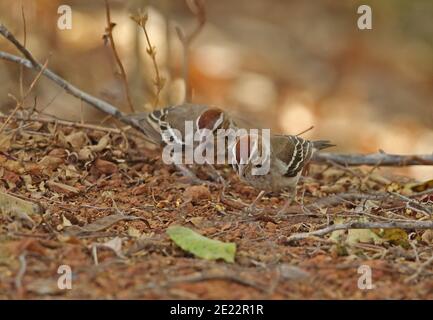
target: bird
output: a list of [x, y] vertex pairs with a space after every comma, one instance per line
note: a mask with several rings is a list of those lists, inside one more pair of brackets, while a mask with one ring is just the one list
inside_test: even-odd
[[[161, 147], [168, 145], [168, 144], [182, 146], [182, 152], [191, 147], [194, 149], [199, 146], [204, 138], [204, 134], [200, 134], [201, 140], [194, 140], [194, 137], [188, 135], [194, 135], [196, 131], [209, 133], [213, 134], [216, 140], [218, 130], [222, 129], [226, 130], [231, 128], [236, 130], [237, 126], [236, 123], [228, 113], [217, 107], [211, 107], [200, 104], [185, 103], [178, 105], [170, 106], [149, 112], [145, 112], [130, 114], [125, 116], [128, 120], [133, 122], [141, 129], [147, 140]], [[199, 183], [199, 181], [191, 171], [182, 164], [175, 164], [178, 169], [185, 175]], [[187, 132], [186, 125], [186, 121], [192, 122], [192, 132]], [[211, 166], [215, 179], [216, 170]], [[187, 141], [193, 141], [192, 146], [188, 145]], [[215, 152], [215, 160], [217, 155]], [[223, 177], [218, 176], [219, 179]]]
[[[207, 129], [214, 133], [219, 129], [227, 129], [231, 127], [237, 127], [229, 115], [221, 109], [214, 107], [209, 107], [205, 105], [186, 103], [180, 105], [171, 106], [149, 112], [143, 112], [126, 115], [126, 117], [135, 122], [142, 128], [147, 138], [155, 144], [163, 146], [169, 143], [175, 143], [184, 144], [186, 139], [185, 125], [185, 121], [193, 121], [193, 131]], [[182, 136], [176, 135], [173, 129], [178, 130]]]
[[294, 135], [273, 135], [269, 134], [266, 140], [262, 134], [248, 134], [238, 137], [231, 147], [231, 159], [232, 165], [240, 180], [261, 191], [257, 197], [248, 208], [249, 211], [254, 211], [256, 205], [266, 192], [278, 192], [287, 188], [291, 196], [283, 207], [279, 212], [283, 212], [292, 202], [296, 195], [296, 187], [303, 170], [310, 160], [315, 152], [335, 145], [326, 140], [310, 141]]

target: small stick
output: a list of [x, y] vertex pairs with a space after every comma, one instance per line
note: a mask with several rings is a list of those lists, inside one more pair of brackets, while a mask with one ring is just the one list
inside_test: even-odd
[[427, 267], [432, 263], [433, 263], [433, 256], [426, 261], [422, 264], [420, 266], [416, 272], [415, 273], [404, 280], [405, 283], [408, 283], [416, 279], [425, 269]]
[[10, 120], [23, 105], [24, 102], [27, 97], [28, 96], [42, 74], [44, 70], [45, 70], [48, 63], [47, 59], [45, 63], [43, 66], [36, 76], [28, 89], [22, 98], [19, 102], [15, 97], [13, 97], [16, 101], [16, 106], [12, 112], [5, 121], [0, 128], [0, 133], [2, 132], [7, 125]]
[[403, 155], [389, 154], [382, 152], [371, 154], [336, 154], [332, 153], [318, 152], [313, 157], [313, 161], [316, 163], [328, 163], [333, 162], [345, 166], [359, 166], [363, 165], [374, 166], [398, 166], [421, 165], [433, 165], [433, 154], [415, 155]]
[[131, 16], [131, 19], [135, 22], [140, 26], [141, 26], [145, 35], [146, 43], [147, 41], [147, 46], [146, 51], [151, 58], [155, 72], [155, 76], [154, 83], [156, 90], [155, 95], [155, 99], [153, 105], [155, 109], [158, 106], [160, 94], [163, 88], [165, 83], [165, 79], [161, 77], [156, 59], [156, 50], [155, 46], [152, 46], [149, 35], [146, 28], [146, 24], [148, 19], [147, 13], [143, 14], [140, 10], [136, 16]]
[[[23, 39], [23, 46], [26, 47], [27, 37], [26, 26], [26, 22], [24, 10], [24, 6], [22, 4], [21, 6], [21, 10], [23, 25], [23, 34], [24, 32]], [[20, 86], [20, 96], [23, 101], [24, 92], [23, 85], [23, 67], [21, 64], [20, 66], [19, 80]]]
[[17, 290], [21, 290], [22, 286], [22, 279], [25, 273], [27, 268], [26, 258], [26, 254], [24, 251], [19, 257], [20, 267], [18, 272], [15, 278], [15, 286]]
[[192, 96], [192, 90], [189, 79], [189, 60], [190, 46], [194, 39], [196, 38], [203, 28], [206, 22], [206, 13], [203, 1], [201, 0], [186, 0], [187, 4], [190, 10], [196, 15], [198, 23], [196, 27], [190, 34], [186, 36], [180, 28], [176, 26], [176, 30], [178, 37], [182, 44], [184, 51], [183, 58], [183, 76], [185, 84], [186, 90], [186, 102], [191, 102]]
[[[81, 90], [65, 80], [50, 70], [46, 69], [41, 73], [65, 90], [69, 94], [84, 101], [90, 105], [103, 112], [111, 115], [120, 121], [130, 125], [139, 131], [146, 134], [146, 133], [137, 121], [132, 118], [128, 118], [125, 114], [112, 105]], [[43, 67], [35, 61], [33, 65], [34, 58], [30, 55], [32, 60], [26, 59], [4, 52], [0, 51], [0, 58], [6, 60], [20, 64], [30, 69], [40, 70]], [[8, 40], [11, 35], [4, 26], [0, 25], [0, 34], [8, 34]], [[17, 48], [26, 55], [30, 54], [25, 48], [21, 48], [20, 43]], [[6, 29], [7, 33], [4, 33]]]
[[328, 227], [310, 232], [304, 233], [299, 233], [288, 236], [286, 240], [289, 244], [289, 242], [296, 241], [308, 238], [312, 236], [322, 236], [337, 230], [362, 229], [433, 229], [433, 221], [413, 221], [409, 222], [403, 221], [381, 222], [367, 222], [353, 221], [348, 223], [336, 224], [332, 225]]
[[298, 136], [299, 136], [315, 128], [313, 127], [315, 126], [310, 126], [310, 127], [304, 130], [297, 134], [295, 135]]
[[[123, 129], [124, 130], [128, 130], [130, 128], [129, 126], [120, 130], [121, 129], [111, 128], [97, 125], [75, 122], [58, 119], [52, 119], [36, 117], [26, 118], [15, 116], [11, 117], [11, 119], [12, 119], [20, 121], [35, 121], [43, 123], [57, 124], [67, 126], [78, 128], [90, 129], [95, 130], [107, 132], [121, 134]], [[0, 115], [0, 119], [6, 119], [10, 116]]]
[[125, 69], [122, 63], [116, 48], [112, 32], [113, 28], [117, 25], [111, 21], [110, 10], [108, 0], [105, 0], [106, 16], [107, 26], [105, 30], [106, 32], [103, 37], [105, 41], [109, 38], [110, 45], [117, 64], [120, 70], [120, 73], [122, 80], [124, 88], [124, 93], [126, 97], [131, 112], [135, 112], [135, 110], [131, 99], [129, 86], [127, 77]]

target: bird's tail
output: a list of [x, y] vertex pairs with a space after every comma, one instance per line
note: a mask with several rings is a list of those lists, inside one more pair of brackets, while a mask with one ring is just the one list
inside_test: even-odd
[[312, 142], [315, 149], [320, 150], [327, 148], [336, 146], [337, 145], [333, 144], [328, 140], [317, 140]]

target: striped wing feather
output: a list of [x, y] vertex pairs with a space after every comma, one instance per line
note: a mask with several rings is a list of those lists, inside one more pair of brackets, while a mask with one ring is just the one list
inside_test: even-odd
[[292, 177], [296, 176], [300, 172], [301, 172], [306, 163], [310, 160], [313, 152], [313, 146], [311, 142], [296, 136], [276, 136], [272, 139], [278, 139], [278, 141], [271, 143], [274, 149], [273, 151], [276, 157], [286, 164], [287, 168], [285, 176]]

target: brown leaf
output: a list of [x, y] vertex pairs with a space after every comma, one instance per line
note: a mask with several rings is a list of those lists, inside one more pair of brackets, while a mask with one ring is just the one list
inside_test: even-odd
[[2, 177], [1, 178], [8, 182], [15, 184], [19, 183], [21, 180], [19, 175], [13, 172], [6, 169], [5, 169]]
[[43, 157], [38, 163], [41, 167], [42, 165], [42, 170], [47, 170], [50, 172], [54, 171], [56, 169], [62, 164], [64, 163], [64, 160], [61, 158], [54, 156], [46, 155], [48, 156]]
[[200, 200], [210, 199], [211, 198], [211, 194], [208, 187], [200, 185], [201, 186], [189, 186], [185, 191], [183, 195], [184, 199], [188, 202], [192, 202], [194, 203]]
[[11, 134], [7, 135], [8, 134], [1, 133], [0, 136], [0, 151], [5, 152], [7, 152], [11, 145], [12, 136]]
[[87, 136], [84, 132], [80, 131], [76, 131], [66, 136], [59, 135], [59, 139], [63, 141], [66, 145], [71, 147], [75, 151], [81, 150], [80, 149], [89, 143], [89, 140]]
[[132, 189], [132, 194], [135, 195], [139, 195], [144, 194], [148, 192], [148, 188], [149, 188], [146, 184], [142, 184]]
[[50, 156], [61, 158], [65, 158], [67, 157], [67, 153], [65, 149], [61, 148], [56, 148], [52, 150], [47, 154]]
[[101, 159], [98, 158], [95, 162], [94, 165], [97, 170], [102, 173], [107, 174], [112, 174], [117, 172], [118, 170], [118, 169], [117, 165], [109, 161], [108, 161]]

